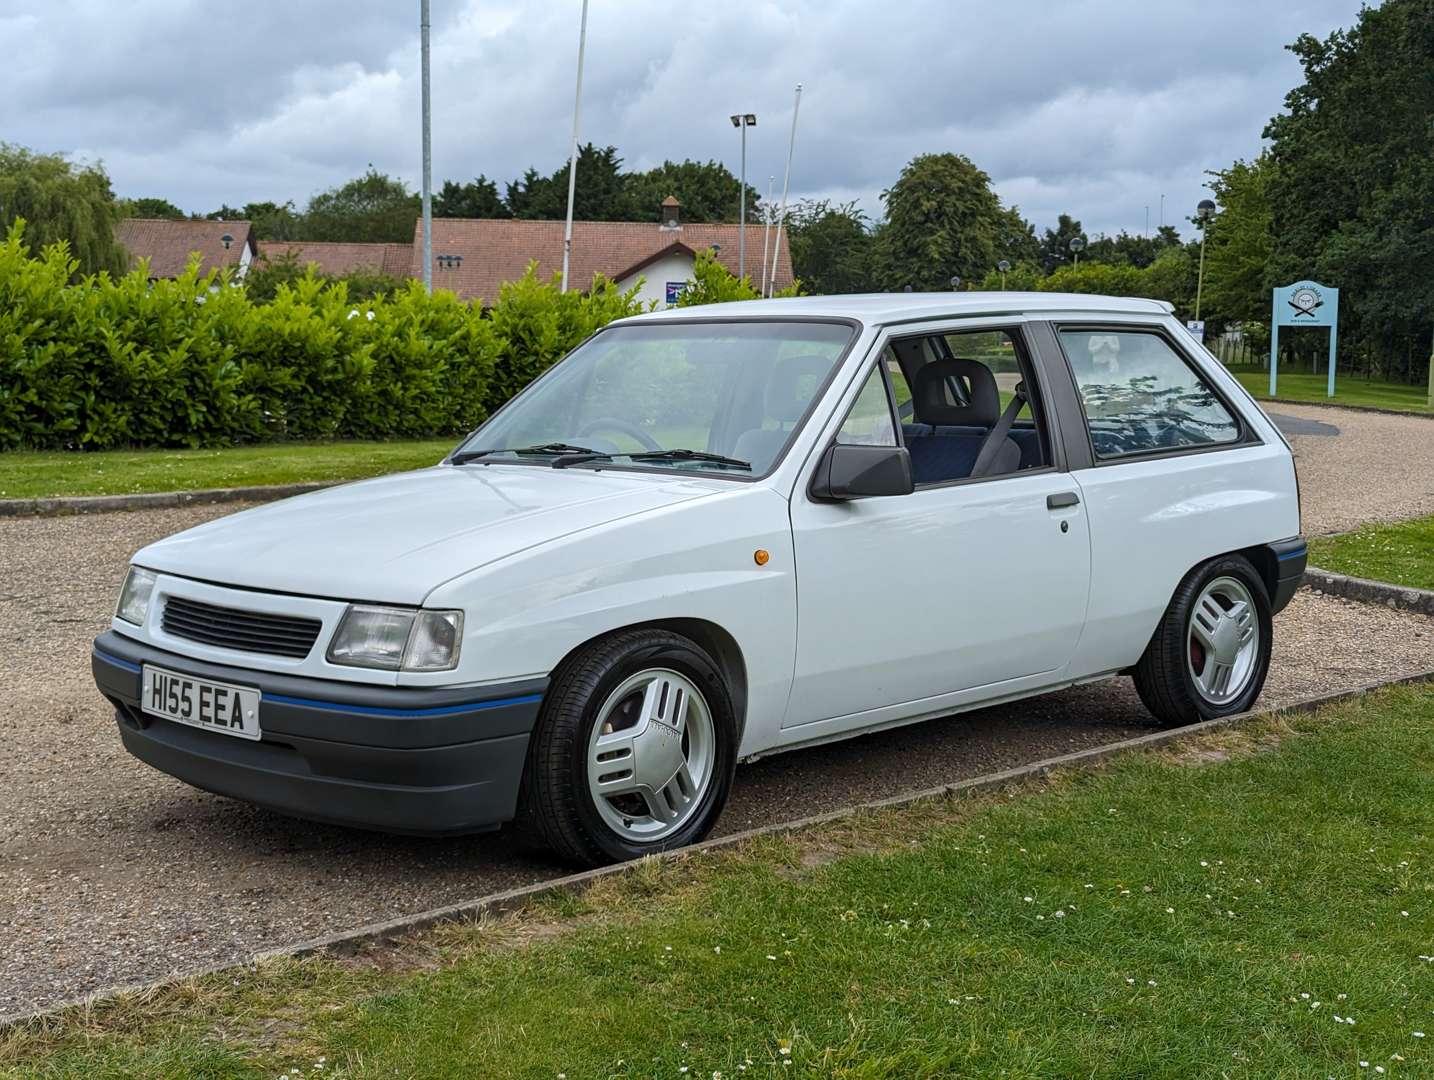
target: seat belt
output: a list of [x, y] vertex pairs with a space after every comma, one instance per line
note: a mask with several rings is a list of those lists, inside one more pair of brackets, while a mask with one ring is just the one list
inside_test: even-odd
[[1019, 413], [1027, 401], [1024, 381], [1017, 385], [1012, 399], [986, 438], [980, 449], [970, 474], [971, 477], [983, 476], [990, 469], [1001, 447], [1005, 441]]

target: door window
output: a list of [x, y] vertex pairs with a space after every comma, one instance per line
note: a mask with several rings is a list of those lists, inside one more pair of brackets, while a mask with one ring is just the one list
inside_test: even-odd
[[1148, 452], [1220, 444], [1238, 440], [1240, 426], [1210, 386], [1164, 338], [1153, 332], [1068, 328], [1059, 332], [1083, 401], [1095, 456], [1106, 459]]

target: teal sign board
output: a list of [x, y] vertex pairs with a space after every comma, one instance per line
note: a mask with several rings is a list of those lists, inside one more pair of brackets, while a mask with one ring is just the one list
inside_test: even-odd
[[1327, 396], [1334, 397], [1335, 383], [1339, 290], [1310, 281], [1301, 281], [1273, 290], [1273, 313], [1271, 328], [1270, 395], [1276, 395], [1279, 333], [1281, 327], [1312, 327], [1325, 328], [1329, 330], [1328, 381]]

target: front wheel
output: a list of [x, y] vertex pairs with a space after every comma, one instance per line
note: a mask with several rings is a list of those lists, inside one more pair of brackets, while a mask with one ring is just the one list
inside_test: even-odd
[[1250, 562], [1241, 556], [1223, 556], [1199, 565], [1183, 579], [1134, 671], [1135, 686], [1144, 704], [1161, 723], [1175, 726], [1247, 712], [1259, 696], [1269, 668], [1272, 642], [1272, 619], [1266, 587]]
[[736, 763], [737, 725], [729, 691], [717, 666], [701, 648], [685, 637], [661, 629], [620, 632], [587, 647], [558, 670], [532, 739], [519, 806], [519, 829], [566, 860], [591, 867], [693, 844], [710, 832], [727, 799]]

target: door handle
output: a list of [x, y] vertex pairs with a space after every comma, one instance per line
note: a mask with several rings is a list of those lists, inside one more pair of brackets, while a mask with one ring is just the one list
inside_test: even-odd
[[1079, 495], [1073, 491], [1048, 495], [1046, 500], [1048, 509], [1053, 510], [1075, 506], [1080, 502]]

